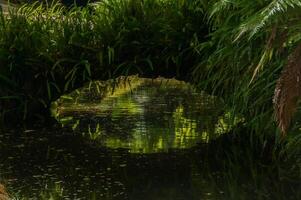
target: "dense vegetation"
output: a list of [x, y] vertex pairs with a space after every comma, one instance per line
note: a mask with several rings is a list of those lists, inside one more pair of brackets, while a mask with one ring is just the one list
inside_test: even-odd
[[[202, 43], [201, 48], [202, 55], [205, 61], [198, 66], [194, 72], [198, 80], [205, 80], [207, 87], [216, 94], [223, 97], [236, 113], [243, 113], [252, 127], [256, 126], [257, 132], [268, 131], [273, 125], [274, 117], [272, 113], [272, 100], [274, 95], [275, 110], [278, 122], [283, 133], [287, 132], [292, 114], [298, 97], [298, 69], [299, 49], [297, 48], [300, 35], [298, 28], [300, 1], [267, 1], [265, 0], [253, 2], [249, 1], [238, 1], [209, 1], [214, 3], [209, 7], [208, 19], [212, 29], [209, 42]], [[286, 69], [292, 68], [290, 72], [283, 72], [280, 79], [280, 72], [285, 65]], [[278, 80], [277, 89], [275, 90], [277, 80]]]
[[48, 7], [44, 7], [38, 4], [32, 5], [26, 5], [1, 17], [1, 55], [0, 62], [2, 67], [1, 72], [1, 79], [3, 87], [1, 89], [3, 117], [7, 114], [10, 108], [25, 118], [33, 114], [41, 114], [41, 105], [47, 107], [51, 101], [55, 100], [60, 95], [75, 88], [92, 79], [103, 79], [114, 78], [121, 74], [139, 74], [152, 77], [161, 76], [175, 76], [184, 78], [195, 64], [198, 57], [191, 46], [195, 41], [202, 40], [206, 34], [202, 11], [193, 9], [198, 5], [180, 1], [119, 1], [110, 0], [101, 3], [95, 7], [67, 9], [58, 3]]

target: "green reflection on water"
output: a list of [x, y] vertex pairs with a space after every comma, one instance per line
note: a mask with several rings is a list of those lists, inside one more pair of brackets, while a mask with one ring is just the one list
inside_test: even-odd
[[74, 131], [84, 135], [100, 144], [113, 149], [121, 148], [125, 148], [134, 153], [145, 153], [166, 152], [172, 149], [185, 149], [190, 148], [199, 143], [207, 143], [209, 139], [213, 139], [226, 132], [230, 128], [229, 121], [224, 119], [230, 114], [224, 114], [222, 103], [217, 98], [208, 95], [203, 92], [199, 92], [189, 84], [184, 82], [173, 79], [149, 79], [134, 77], [130, 77], [126, 79], [123, 77], [114, 82], [93, 82], [82, 88], [56, 101], [55, 115], [60, 123], [64, 126], [71, 127]]

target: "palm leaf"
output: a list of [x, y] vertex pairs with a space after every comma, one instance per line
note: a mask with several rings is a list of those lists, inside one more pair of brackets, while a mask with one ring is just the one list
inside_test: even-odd
[[235, 41], [240, 38], [240, 37], [246, 33], [249, 33], [249, 38], [253, 37], [257, 32], [267, 25], [271, 21], [276, 19], [275, 15], [282, 13], [285, 13], [290, 8], [294, 8], [301, 7], [301, 1], [299, 0], [273, 0], [271, 3], [254, 15], [253, 15], [240, 25], [239, 31], [236, 37]]

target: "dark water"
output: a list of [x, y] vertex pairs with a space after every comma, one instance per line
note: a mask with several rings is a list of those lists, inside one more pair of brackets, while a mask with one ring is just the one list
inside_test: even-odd
[[[116, 87], [112, 90], [100, 83], [74, 92], [55, 103], [54, 111], [59, 123], [30, 130], [22, 129], [11, 131], [2, 131], [0, 135], [0, 182], [5, 184], [11, 194], [19, 199], [85, 199], [130, 200], [188, 200], [211, 199], [232, 199], [231, 192], [235, 194], [236, 199], [245, 199], [254, 195], [253, 183], [245, 196], [241, 197], [236, 190], [238, 178], [221, 179], [224, 172], [219, 169], [225, 163], [214, 155], [209, 156], [205, 146], [201, 145], [217, 138], [231, 127], [229, 123], [231, 117], [222, 108], [221, 103], [214, 98], [203, 93], [199, 93], [189, 86], [176, 81], [170, 82], [158, 81], [153, 82], [139, 80], [126, 85]], [[240, 172], [240, 166], [231, 166], [239, 178], [246, 176], [247, 172]], [[225, 197], [224, 187], [230, 189], [230, 198]], [[269, 197], [269, 192], [264, 191], [264, 197]], [[216, 160], [213, 165], [209, 164], [211, 159]], [[217, 149], [222, 147], [212, 146]]]
[[[10, 133], [1, 137], [1, 151], [0, 166], [1, 178], [8, 188], [13, 189], [14, 195], [37, 199], [44, 199], [43, 194], [47, 198], [49, 194], [60, 197], [59, 199], [138, 199], [199, 199], [200, 195], [212, 194], [212, 191], [202, 181], [198, 167], [202, 162], [193, 159], [191, 152], [185, 151], [171, 151], [167, 153], [149, 154], [131, 154], [128, 150], [122, 149], [111, 149], [101, 148], [71, 133], [62, 133], [56, 130], [42, 132], [42, 130], [26, 133], [22, 133], [22, 136]], [[199, 187], [203, 185], [206, 187]]]

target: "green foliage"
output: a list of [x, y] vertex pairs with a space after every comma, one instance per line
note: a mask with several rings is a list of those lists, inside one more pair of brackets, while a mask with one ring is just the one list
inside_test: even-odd
[[251, 127], [253, 131], [259, 134], [266, 133], [275, 133], [275, 127], [272, 102], [276, 82], [279, 77], [280, 72], [287, 61], [288, 56], [292, 50], [300, 40], [300, 21], [300, 9], [301, 5], [299, 0], [284, 1], [262, 0], [255, 1], [241, 0], [210, 0], [207, 16], [211, 29], [208, 41], [200, 44], [196, 48], [203, 60], [195, 67], [193, 75], [196, 82], [200, 88], [204, 88], [212, 93], [225, 99], [226, 104], [232, 108], [234, 115], [241, 114], [244, 116], [247, 126]]
[[[75, 7], [68, 9], [56, 2], [49, 5], [42, 5], [38, 3], [24, 5], [19, 8], [11, 9], [8, 14], [0, 13], [0, 52], [1, 76], [0, 81], [4, 82], [1, 88], [1, 111], [7, 111], [12, 108], [25, 119], [35, 114], [42, 114], [42, 110], [47, 111], [51, 101], [55, 100], [62, 94], [72, 90], [93, 79], [103, 79], [114, 78], [122, 74], [126, 75], [139, 73], [143, 76], [153, 77], [161, 75], [170, 77], [174, 76], [184, 78], [188, 77], [188, 72], [198, 59], [197, 54], [193, 53], [192, 45], [203, 40], [207, 32], [206, 27], [203, 22], [203, 16], [202, 1], [180, 0], [176, 1], [166, 0], [148, 0], [144, 1], [128, 0], [108, 0], [83, 8]], [[17, 100], [12, 101], [11, 97]]]

